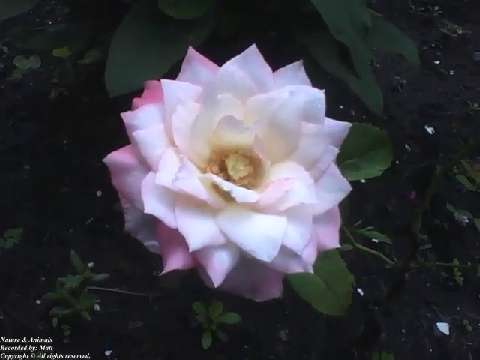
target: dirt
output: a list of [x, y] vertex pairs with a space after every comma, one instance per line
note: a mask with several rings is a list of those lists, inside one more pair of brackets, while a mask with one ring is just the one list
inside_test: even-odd
[[[11, 228], [23, 228], [23, 235], [17, 246], [0, 252], [0, 334], [6, 336], [37, 336], [54, 338], [57, 352], [91, 354], [93, 359], [278, 359], [369, 359], [374, 351], [392, 352], [396, 359], [446, 359], [471, 360], [480, 358], [480, 277], [475, 271], [463, 270], [463, 284], [456, 283], [451, 267], [431, 267], [388, 269], [379, 259], [353, 250], [342, 253], [356, 279], [352, 308], [344, 318], [332, 318], [318, 314], [288, 289], [283, 300], [255, 303], [205, 288], [195, 274], [172, 274], [160, 278], [161, 260], [124, 233], [119, 202], [101, 158], [128, 141], [118, 114], [128, 108], [131, 96], [109, 99], [103, 84], [104, 60], [82, 66], [49, 56], [45, 51], [21, 51], [8, 36], [13, 29], [76, 23], [88, 28], [90, 45], [105, 49], [109, 33], [115, 29], [128, 5], [106, 0], [98, 3], [93, 16], [88, 6], [77, 10], [67, 1], [43, 1], [32, 12], [0, 24], [0, 40], [6, 49], [0, 50], [1, 99], [0, 104], [0, 189], [0, 233]], [[473, 0], [391, 2], [378, 0], [372, 6], [412, 37], [419, 46], [422, 62], [421, 69], [414, 69], [394, 55], [379, 55], [376, 72], [385, 94], [384, 117], [373, 116], [345, 85], [323, 73], [321, 87], [327, 88], [328, 114], [337, 119], [372, 123], [387, 130], [394, 144], [395, 163], [381, 178], [355, 183], [348, 204], [347, 224], [371, 225], [393, 239], [393, 246], [361, 241], [406, 264], [417, 256], [429, 262], [480, 263], [479, 231], [471, 222], [461, 225], [447, 208], [447, 202], [480, 218], [480, 193], [467, 191], [452, 174], [459, 159], [479, 160], [480, 111], [473, 106], [480, 101], [480, 60], [475, 58], [480, 50], [480, 4]], [[55, 286], [56, 278], [72, 272], [68, 256], [72, 248], [86, 261], [93, 262], [95, 271], [109, 273], [111, 278], [100, 286], [155, 295], [150, 297], [95, 291], [100, 307], [91, 321], [73, 321], [70, 336], [51, 326], [48, 303], [40, 298]], [[242, 324], [227, 328], [229, 342], [216, 342], [208, 352], [200, 347], [201, 330], [193, 322], [192, 302], [220, 299], [226, 308], [242, 315]], [[219, 48], [218, 39], [200, 48], [222, 62], [254, 39], [276, 67], [298, 58], [297, 46], [285, 46], [277, 34], [246, 34], [235, 43]], [[13, 70], [12, 59], [18, 54], [38, 54], [43, 60], [40, 68], [27, 73], [19, 80], [7, 80]], [[421, 238], [412, 232], [412, 223], [428, 192], [435, 167], [446, 168], [423, 215]], [[450, 326], [450, 335], [441, 334], [434, 324], [446, 321]], [[446, 33], [446, 22], [460, 26], [462, 33]]]

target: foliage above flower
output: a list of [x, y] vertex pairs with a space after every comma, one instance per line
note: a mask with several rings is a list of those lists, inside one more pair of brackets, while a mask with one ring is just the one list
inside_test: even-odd
[[141, 241], [151, 251], [163, 256], [164, 272], [180, 269], [197, 268], [202, 278], [208, 285], [260, 301], [281, 296], [283, 275], [298, 272], [311, 272], [318, 253], [338, 247], [340, 219], [338, 204], [352, 189], [336, 166], [335, 161], [340, 145], [348, 132], [350, 124], [325, 117], [325, 92], [312, 87], [300, 61], [272, 71], [254, 45], [220, 67], [190, 48], [176, 80], [147, 81], [142, 96], [133, 100], [133, 109], [122, 114], [131, 144], [111, 153], [105, 158], [124, 209], [126, 230]]

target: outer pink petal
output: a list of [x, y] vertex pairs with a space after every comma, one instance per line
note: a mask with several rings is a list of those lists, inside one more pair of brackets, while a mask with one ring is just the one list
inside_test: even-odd
[[310, 170], [310, 173], [315, 180], [318, 180], [328, 168], [332, 164], [334, 163], [339, 152], [339, 151], [335, 146], [328, 145], [324, 150], [313, 166]]
[[163, 222], [169, 227], [174, 228], [178, 227], [175, 215], [175, 193], [169, 189], [155, 183], [155, 174], [151, 171], [145, 178], [142, 184], [142, 197], [146, 214], [151, 214]]
[[339, 247], [340, 230], [341, 220], [340, 212], [338, 207], [334, 207], [334, 208], [314, 218], [313, 232], [317, 246], [317, 252], [321, 252]]
[[270, 91], [274, 88], [273, 73], [270, 67], [266, 62], [255, 44], [254, 44], [237, 56], [233, 58], [223, 65], [222, 68], [235, 67], [247, 74], [256, 87], [259, 92], [265, 92]]
[[132, 108], [135, 109], [148, 104], [157, 103], [161, 103], [163, 99], [163, 92], [162, 87], [160, 81], [155, 80], [145, 81], [145, 87], [141, 97], [134, 98], [132, 104]]
[[226, 244], [224, 245], [206, 247], [195, 252], [194, 255], [198, 262], [203, 266], [214, 288], [220, 286], [228, 274], [237, 263], [240, 256], [240, 252], [238, 248], [230, 244]]
[[351, 123], [334, 120], [335, 119], [325, 118], [324, 133], [329, 140], [332, 145], [339, 149], [343, 141], [347, 135], [352, 124]]
[[172, 190], [177, 190], [173, 184], [175, 178], [178, 172], [181, 165], [181, 161], [174, 148], [170, 148], [165, 149], [162, 155], [158, 166], [158, 170], [156, 174], [156, 178], [155, 180], [158, 185], [164, 186]]
[[179, 232], [183, 235], [190, 251], [195, 251], [210, 246], [226, 244], [226, 240], [215, 220], [215, 213], [211, 208], [202, 205], [198, 203], [182, 197], [176, 198], [175, 213]]
[[157, 235], [159, 239], [160, 247], [164, 265], [163, 274], [173, 270], [184, 270], [192, 268], [195, 264], [194, 260], [188, 249], [186, 244], [182, 236], [179, 232], [168, 227], [160, 223], [157, 228]]
[[194, 84], [199, 86], [204, 87], [211, 83], [215, 76], [218, 71], [218, 66], [207, 58], [200, 54], [195, 50], [190, 46], [182, 65], [180, 73], [177, 78], [177, 80]]
[[269, 262], [277, 255], [281, 245], [287, 222], [284, 216], [262, 213], [239, 207], [231, 207], [223, 210], [217, 216], [217, 222], [222, 232], [227, 236], [229, 240], [254, 257], [259, 260]]
[[311, 82], [308, 77], [306, 73], [303, 65], [303, 61], [298, 61], [281, 68], [274, 72], [273, 77], [274, 75], [275, 86], [278, 88], [285, 86], [292, 85], [301, 85], [312, 86]]
[[134, 138], [132, 136], [133, 132], [140, 130], [144, 130], [152, 127], [162, 125], [164, 122], [164, 112], [163, 105], [159, 104], [149, 104], [132, 111], [123, 112], [121, 116], [124, 121], [125, 126], [128, 134], [132, 143], [134, 142]]
[[222, 285], [220, 289], [257, 301], [265, 301], [278, 298], [282, 295], [283, 287], [282, 283], [284, 274], [280, 272], [270, 268], [264, 264], [249, 258], [242, 257], [238, 264], [228, 275]]
[[107, 155], [103, 160], [110, 170], [112, 182], [114, 186], [121, 196], [123, 198], [138, 209], [143, 210], [143, 204], [141, 194], [141, 185], [149, 170], [145, 166], [140, 160], [132, 145], [128, 145]]
[[335, 164], [332, 163], [324, 172], [323, 174], [315, 184], [316, 190], [317, 203], [313, 207], [316, 214], [321, 214], [332, 208], [337, 206], [348, 194], [351, 190], [351, 186], [348, 182], [342, 175]]

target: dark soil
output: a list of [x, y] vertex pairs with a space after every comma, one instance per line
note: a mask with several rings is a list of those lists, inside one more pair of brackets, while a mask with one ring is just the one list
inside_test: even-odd
[[[405, 264], [397, 269], [388, 269], [377, 258], [351, 250], [343, 254], [356, 279], [352, 308], [344, 319], [321, 316], [287, 289], [283, 300], [264, 303], [256, 303], [207, 289], [194, 274], [173, 274], [160, 278], [161, 259], [145, 250], [140, 243], [123, 233], [122, 213], [102, 157], [128, 142], [118, 114], [128, 108], [131, 95], [111, 100], [103, 85], [104, 60], [87, 65], [52, 57], [43, 50], [21, 50], [12, 39], [12, 30], [54, 26], [58, 24], [78, 24], [86, 28], [88, 46], [103, 48], [128, 6], [117, 1], [100, 1], [95, 5], [88, 3], [77, 9], [67, 1], [43, 1], [31, 13], [0, 23], [0, 79], [0, 169], [0, 234], [8, 228], [23, 228], [23, 236], [17, 246], [0, 252], [0, 336], [26, 336], [53, 337], [58, 353], [90, 353], [93, 359], [228, 359], [255, 360], [370, 359], [373, 351], [393, 352], [395, 359], [446, 359], [471, 360], [480, 358], [480, 276], [475, 271], [463, 270], [463, 285], [456, 282], [451, 268], [434, 266], [408, 269], [407, 264], [417, 256], [429, 262], [480, 263], [480, 236], [472, 221], [461, 225], [446, 208], [447, 202], [480, 218], [480, 193], [465, 190], [453, 175], [452, 159], [479, 160], [480, 111], [473, 105], [480, 102], [480, 2], [473, 0], [375, 1], [373, 7], [411, 36], [418, 43], [423, 64], [417, 71], [395, 56], [380, 57], [376, 71], [385, 95], [385, 117], [374, 117], [344, 84], [322, 73], [318, 85], [327, 89], [328, 115], [341, 120], [373, 123], [386, 129], [394, 142], [395, 163], [383, 176], [367, 182], [356, 182], [348, 204], [347, 224], [371, 225], [393, 238], [393, 246], [365, 243]], [[86, 261], [94, 263], [94, 271], [109, 273], [111, 278], [101, 286], [157, 295], [146, 297], [96, 291], [100, 307], [91, 321], [73, 320], [68, 338], [61, 330], [52, 328], [48, 313], [52, 304], [39, 299], [54, 287], [57, 278], [73, 272], [68, 257], [72, 248]], [[200, 346], [201, 329], [194, 326], [191, 304], [198, 300], [209, 302], [213, 299], [221, 300], [226, 308], [242, 315], [242, 324], [228, 328], [229, 342], [217, 342], [206, 352]], [[245, 37], [222, 47], [217, 39], [199, 49], [221, 63], [255, 40], [275, 67], [304, 56], [295, 45], [289, 46], [274, 34], [257, 36], [245, 33]], [[7, 80], [13, 71], [12, 58], [19, 54], [40, 54], [42, 66], [25, 74], [20, 80]], [[430, 188], [435, 190], [424, 212], [420, 238], [412, 230], [412, 223]], [[441, 334], [434, 325], [437, 321], [450, 323], [450, 336]], [[463, 34], [445, 34], [446, 21], [461, 27]], [[430, 182], [437, 166], [444, 170], [433, 189]]]

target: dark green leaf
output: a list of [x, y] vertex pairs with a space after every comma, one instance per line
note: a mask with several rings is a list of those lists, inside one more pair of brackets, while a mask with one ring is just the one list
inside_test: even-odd
[[6, 19], [17, 15], [27, 11], [34, 7], [38, 0], [0, 0], [0, 22]]
[[383, 98], [382, 93], [371, 70], [369, 63], [361, 65], [363, 71], [356, 74], [348, 62], [348, 57], [343, 50], [342, 45], [326, 32], [318, 32], [316, 33], [304, 33], [298, 34], [298, 40], [305, 45], [317, 63], [321, 65], [326, 71], [346, 82], [355, 94], [375, 113], [381, 114], [383, 106]]
[[205, 315], [207, 314], [207, 310], [205, 306], [202, 302], [197, 301], [192, 304], [192, 307], [196, 314], [201, 314]]
[[206, 331], [204, 332], [203, 332], [201, 341], [202, 347], [205, 350], [209, 349], [212, 343], [212, 335], [211, 331]]
[[211, 17], [207, 15], [194, 21], [184, 22], [179, 22], [161, 15], [150, 0], [142, 0], [135, 4], [114, 35], [109, 52], [105, 76], [106, 86], [111, 97], [127, 93], [141, 88], [145, 80], [160, 78], [164, 74], [185, 55], [188, 46], [196, 46], [206, 39], [212, 27]]
[[373, 241], [386, 243], [391, 245], [392, 243], [391, 239], [388, 236], [377, 231], [372, 227], [369, 227], [361, 229], [356, 229], [355, 232], [356, 233], [372, 240]]
[[64, 47], [53, 49], [51, 53], [52, 53], [52, 56], [57, 57], [64, 59], [65, 59], [71, 56], [72, 54], [72, 53], [68, 46], [64, 46]]
[[70, 252], [70, 261], [72, 265], [77, 272], [78, 274], [82, 274], [86, 271], [88, 267], [84, 264], [80, 258], [73, 249]]
[[158, 0], [158, 7], [166, 14], [174, 18], [179, 19], [190, 19], [197, 18], [203, 15], [212, 7], [216, 0]]
[[339, 167], [346, 178], [352, 181], [356, 180], [367, 179], [379, 176], [390, 166], [392, 159], [392, 145], [386, 133], [382, 130], [371, 125], [366, 124], [354, 123], [349, 133], [342, 146], [338, 159]]
[[64, 277], [57, 278], [63, 285], [66, 289], [74, 289], [78, 288], [84, 279], [85, 278], [81, 275], [67, 275]]
[[383, 16], [372, 12], [372, 26], [368, 34], [367, 39], [371, 47], [390, 52], [400, 54], [408, 61], [416, 65], [420, 65], [420, 60], [417, 48], [414, 42], [395, 26], [389, 22], [385, 20]]
[[218, 319], [219, 322], [231, 325], [238, 324], [240, 321], [241, 323], [241, 318], [239, 314], [232, 312], [228, 312], [221, 314], [221, 315]]
[[323, 253], [317, 260], [314, 269], [314, 274], [306, 273], [301, 273], [289, 275], [288, 279], [293, 288], [299, 296], [312, 305], [318, 311], [329, 315], [340, 316], [346, 313], [351, 303], [353, 277], [337, 250], [334, 250]]
[[209, 317], [212, 319], [216, 320], [223, 312], [223, 305], [222, 303], [218, 301], [215, 301], [211, 303], [209, 307]]
[[394, 356], [392, 353], [384, 352], [374, 352], [372, 355], [372, 356], [371, 360], [394, 360]]
[[5, 231], [2, 238], [0, 238], [0, 248], [6, 249], [10, 249], [11, 248], [15, 245], [21, 240], [23, 233], [23, 229], [21, 228], [12, 228]]
[[18, 55], [13, 60], [13, 64], [19, 69], [23, 71], [27, 71], [29, 70], [38, 69], [41, 65], [41, 60], [39, 56], [37, 55], [28, 56]]

